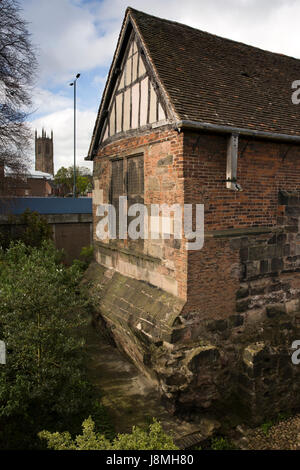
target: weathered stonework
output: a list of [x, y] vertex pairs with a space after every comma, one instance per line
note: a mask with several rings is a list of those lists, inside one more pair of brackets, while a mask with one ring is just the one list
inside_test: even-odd
[[[297, 314], [287, 312], [273, 304], [268, 307], [268, 316], [253, 323], [247, 321], [244, 313], [231, 315], [225, 320], [202, 321], [195, 330], [195, 325], [198, 313], [191, 311], [185, 319], [180, 315], [185, 302], [146, 283], [123, 276], [113, 270], [104, 268], [95, 263], [91, 265], [86, 275], [86, 281], [93, 286], [91, 290], [96, 296], [96, 308], [95, 319], [96, 323], [99, 314], [104, 320], [118, 346], [150, 377], [157, 382], [170, 410], [177, 413], [200, 412], [225, 409], [227, 402], [232, 412], [232, 402], [242, 417], [253, 423], [257, 423], [284, 410], [289, 410], [300, 405], [300, 398], [297, 392], [300, 378], [300, 368], [291, 362], [291, 343], [300, 335], [300, 326], [297, 322]], [[188, 330], [192, 330], [196, 333], [186, 340]]]
[[[300, 382], [300, 368], [291, 362], [291, 343], [300, 336], [299, 308], [300, 288], [300, 273], [298, 269], [300, 257], [297, 253], [298, 223], [296, 216], [298, 204], [295, 194], [279, 193], [279, 199], [285, 202], [280, 222], [276, 227], [238, 231], [217, 231], [207, 239], [207, 246], [220, 256], [219, 266], [223, 269], [224, 282], [232, 276], [234, 288], [232, 299], [232, 308], [224, 310], [222, 315], [205, 315], [205, 311], [193, 307], [193, 297], [191, 303], [153, 285], [150, 279], [139, 279], [138, 272], [125, 276], [116, 269], [116, 260], [108, 264], [106, 250], [113, 261], [112, 247], [99, 244], [98, 263], [91, 265], [86, 275], [86, 282], [90, 282], [91, 290], [96, 297], [96, 323], [98, 314], [103, 318], [116, 343], [136, 364], [140, 369], [157, 383], [170, 410], [176, 413], [182, 413], [226, 410], [227, 406], [252, 423], [258, 423], [271, 416], [300, 406], [298, 390]], [[115, 249], [116, 257], [125, 257], [128, 264], [149, 273], [158, 269], [162, 259], [120, 248]], [[220, 304], [216, 302], [216, 312]], [[214, 257], [211, 263], [217, 263]]]

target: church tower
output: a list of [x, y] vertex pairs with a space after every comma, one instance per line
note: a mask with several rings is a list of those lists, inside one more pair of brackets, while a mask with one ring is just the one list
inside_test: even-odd
[[51, 137], [47, 136], [43, 128], [42, 131], [42, 136], [37, 137], [37, 130], [35, 130], [35, 170], [51, 174], [52, 176], [54, 173], [53, 149], [53, 131], [51, 131]]

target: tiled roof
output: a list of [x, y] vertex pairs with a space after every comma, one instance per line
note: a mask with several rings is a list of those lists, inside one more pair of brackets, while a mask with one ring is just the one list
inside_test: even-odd
[[179, 119], [250, 129], [281, 134], [300, 135], [300, 105], [294, 105], [291, 100], [292, 90], [291, 85], [294, 80], [300, 80], [300, 60], [279, 54], [273, 53], [204, 32], [185, 25], [155, 17], [130, 8], [128, 10], [140, 33], [159, 78]]

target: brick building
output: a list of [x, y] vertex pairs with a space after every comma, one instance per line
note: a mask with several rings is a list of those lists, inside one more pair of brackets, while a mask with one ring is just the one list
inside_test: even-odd
[[42, 133], [40, 137], [35, 130], [35, 170], [28, 173], [14, 173], [6, 168], [4, 164], [0, 164], [0, 196], [17, 196], [22, 197], [26, 196], [43, 197], [52, 196], [54, 193], [54, 186], [53, 182], [54, 168], [53, 139], [53, 134], [52, 130], [49, 138], [43, 128]]
[[[292, 341], [299, 339], [300, 252], [298, 223], [300, 215], [300, 111], [291, 99], [293, 82], [300, 78], [300, 60], [263, 50], [206, 33], [178, 23], [157, 18], [128, 7], [101, 102], [87, 159], [94, 160], [94, 185], [93, 202], [96, 261], [87, 274], [99, 295], [99, 317], [104, 318], [116, 341], [145, 373], [157, 382], [171, 409], [177, 412], [213, 409], [234, 410], [257, 422], [286, 409], [299, 408], [300, 365], [292, 365]], [[119, 196], [128, 196], [128, 205], [142, 201], [148, 208], [152, 204], [204, 204], [204, 244], [201, 250], [186, 250], [186, 240], [176, 240], [170, 229], [169, 238], [138, 240], [98, 240], [96, 230], [99, 221], [97, 205], [111, 202], [118, 208]]]
[[12, 196], [25, 197], [29, 196], [38, 197], [46, 197], [54, 195], [54, 188], [52, 176], [49, 174], [38, 171], [32, 171], [31, 173], [23, 174], [14, 174], [14, 173], [5, 171], [3, 166], [3, 174], [2, 179], [0, 173], [0, 196]]

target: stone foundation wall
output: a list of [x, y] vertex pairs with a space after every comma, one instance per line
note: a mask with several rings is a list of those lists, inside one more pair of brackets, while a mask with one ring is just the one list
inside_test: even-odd
[[[206, 357], [206, 368], [203, 364], [203, 358], [195, 356], [194, 361], [198, 368], [198, 372], [185, 390], [176, 390], [165, 381], [164, 389], [170, 400], [175, 400], [178, 411], [188, 405], [192, 409], [197, 409], [202, 411], [206, 408], [226, 414], [237, 414], [250, 423], [257, 424], [271, 417], [275, 417], [281, 412], [299, 409], [300, 403], [299, 391], [300, 383], [300, 367], [292, 363], [291, 356], [293, 352], [291, 346], [294, 340], [300, 338], [300, 318], [299, 313], [288, 313], [275, 306], [269, 308], [267, 316], [252, 323], [248, 322], [243, 314], [231, 314], [227, 319], [209, 320], [199, 323], [197, 319], [197, 312], [190, 312], [184, 323], [183, 329], [194, 323], [198, 323], [196, 336], [214, 353]], [[176, 347], [183, 348], [182, 343], [177, 343]], [[173, 373], [178, 374], [177, 366]]]
[[115, 341], [139, 368], [156, 380], [156, 375], [151, 366], [151, 351], [164, 344], [171, 344], [174, 326], [185, 302], [184, 301], [143, 281], [137, 280], [123, 275], [113, 269], [102, 266], [95, 262], [90, 265], [85, 275], [84, 283], [88, 285], [95, 309], [94, 316], [96, 324], [99, 318], [103, 318]]
[[[102, 327], [103, 320], [119, 348], [125, 352], [146, 375], [156, 382], [167, 405], [173, 413], [186, 415], [208, 412], [220, 415], [237, 414], [250, 423], [259, 423], [272, 416], [276, 416], [279, 412], [296, 409], [300, 406], [300, 396], [298, 392], [300, 384], [300, 367], [291, 363], [291, 345], [294, 340], [300, 338], [300, 315], [269, 305], [268, 315], [254, 322], [248, 322], [244, 312], [231, 314], [225, 319], [208, 319], [199, 321], [198, 311], [190, 312], [183, 318], [182, 314], [184, 305], [183, 301], [147, 283], [123, 276], [117, 272], [94, 263], [86, 273], [85, 283], [89, 284], [95, 307], [94, 320]], [[187, 335], [187, 331], [194, 333]]]

